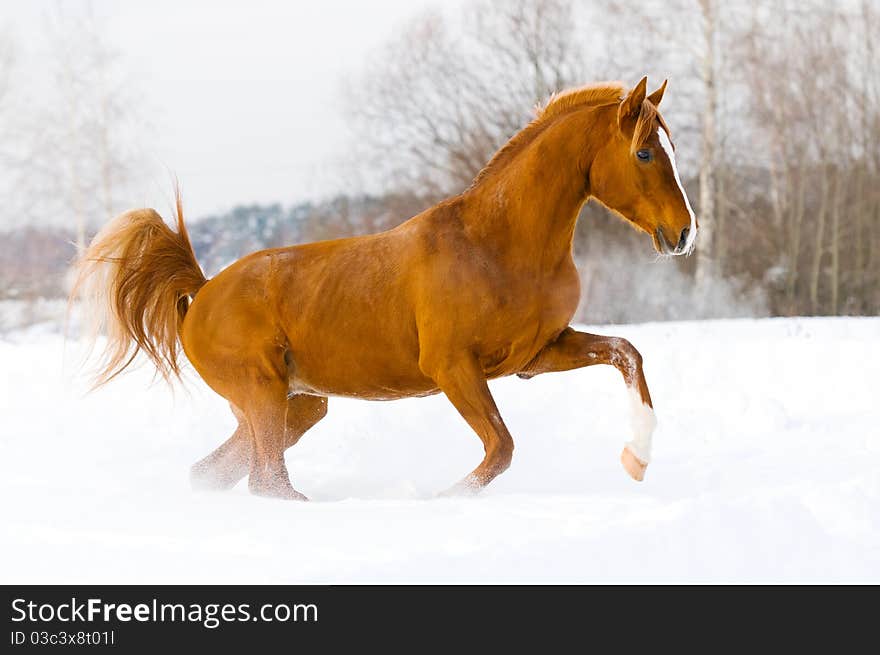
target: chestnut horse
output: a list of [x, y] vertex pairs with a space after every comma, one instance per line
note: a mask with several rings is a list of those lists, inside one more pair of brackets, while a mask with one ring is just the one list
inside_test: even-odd
[[623, 449], [622, 462], [630, 476], [641, 481], [649, 459], [655, 419], [639, 353], [627, 340], [576, 331], [568, 325], [579, 303], [579, 277], [572, 258], [573, 232], [582, 204], [592, 196], [649, 235], [661, 254], [686, 254], [693, 248], [698, 226], [677, 172], [668, 129], [657, 109], [667, 84], [648, 96], [644, 78], [629, 93], [619, 84], [597, 84], [557, 94], [496, 154], [467, 190], [380, 234], [264, 250], [245, 256], [208, 281], [197, 263], [184, 224], [178, 195], [176, 233], [152, 209], [132, 210], [115, 219], [98, 234], [82, 258], [75, 292], [99, 301], [104, 314], [93, 314], [109, 333], [99, 384], [122, 372], [142, 350], [167, 380], [179, 375], [180, 346], [202, 379], [229, 402], [239, 426], [226, 442], [191, 468], [196, 487], [226, 489], [248, 475], [251, 493], [293, 499], [306, 499], [290, 483], [283, 454], [326, 414], [330, 395], [381, 401], [443, 392], [484, 444], [485, 457], [452, 491], [479, 490], [509, 467], [515, 445], [490, 393], [486, 380], [514, 374], [524, 377], [606, 363], [620, 370], [631, 394], [634, 436]]

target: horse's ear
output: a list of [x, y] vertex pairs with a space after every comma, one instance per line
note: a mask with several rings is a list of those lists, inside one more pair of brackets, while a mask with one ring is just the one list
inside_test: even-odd
[[664, 80], [663, 84], [659, 88], [649, 95], [647, 99], [656, 107], [658, 107], [662, 99], [667, 86], [668, 80]]
[[633, 135], [646, 94], [647, 75], [640, 80], [640, 81], [629, 93], [620, 105], [618, 113], [618, 123], [620, 128], [624, 135], [631, 137]]

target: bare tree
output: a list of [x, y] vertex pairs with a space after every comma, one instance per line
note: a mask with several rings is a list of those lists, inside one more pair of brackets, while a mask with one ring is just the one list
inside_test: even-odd
[[[864, 73], [871, 68], [871, 44], [878, 35], [875, 7], [861, 6], [861, 12], [853, 12], [851, 7], [814, 2], [803, 2], [769, 6], [755, 2], [754, 21], [747, 35], [749, 55], [739, 61], [750, 82], [746, 114], [755, 119], [747, 124], [755, 153], [767, 152], [773, 221], [764, 221], [756, 211], [746, 216], [751, 234], [775, 233], [776, 251], [767, 255], [784, 274], [785, 282], [779, 312], [794, 313], [877, 312], [878, 304], [870, 283], [878, 284], [878, 269], [869, 256], [880, 225], [873, 208], [878, 179], [876, 166], [872, 165], [878, 108], [870, 100], [875, 77]], [[761, 180], [752, 184], [752, 189], [761, 190]]]
[[396, 189], [416, 192], [431, 200], [463, 189], [498, 148], [530, 119], [529, 109], [556, 90], [584, 80], [582, 59], [570, 0], [487, 0], [465, 7], [458, 30], [450, 20], [432, 12], [418, 17], [374, 59], [362, 82], [350, 91], [349, 109], [366, 161]]
[[105, 37], [100, 21], [89, 13], [65, 13], [60, 4], [46, 19], [46, 29], [51, 45], [48, 73], [51, 81], [51, 95], [30, 111], [22, 127], [24, 145], [18, 167], [22, 186], [28, 190], [29, 203], [24, 209], [33, 222], [59, 222], [74, 229], [78, 247], [83, 248], [89, 230], [112, 216], [121, 208], [136, 170], [143, 170], [146, 161], [138, 154], [137, 144], [146, 125], [121, 68], [119, 55]]
[[721, 3], [716, 0], [674, 0], [662, 2], [651, 1], [616, 0], [612, 3], [610, 17], [619, 22], [624, 20], [638, 27], [625, 32], [626, 46], [622, 48], [622, 62], [628, 69], [661, 70], [664, 77], [674, 77], [675, 94], [679, 105], [684, 105], [671, 120], [672, 124], [695, 126], [692, 132], [685, 131], [685, 139], [696, 141], [694, 158], [683, 157], [686, 178], [690, 169], [686, 163], [691, 160], [698, 162], [695, 173], [699, 181], [699, 200], [697, 204], [700, 232], [696, 250], [695, 285], [697, 299], [705, 293], [710, 279], [719, 276], [723, 251], [722, 236], [716, 228], [720, 218], [727, 209], [725, 202], [719, 197], [724, 189], [719, 168], [723, 124], [722, 109], [723, 97], [721, 91], [731, 81], [725, 70], [721, 53], [730, 47], [731, 36], [728, 25], [740, 10], [732, 3]]
[[[432, 201], [465, 188], [498, 147], [531, 119], [531, 107], [559, 88], [602, 79], [671, 78], [663, 112], [672, 129], [683, 180], [697, 198], [702, 232], [695, 257], [656, 266], [643, 238], [590, 204], [578, 226], [574, 242], [585, 295], [593, 299], [580, 319], [617, 321], [759, 314], [880, 314], [880, 115], [880, 4], [875, 0], [826, 3], [821, 0], [508, 0], [473, 0], [453, 16], [426, 13], [402, 29], [367, 65], [363, 78], [349, 83], [349, 108], [359, 165], [395, 192], [379, 198], [338, 198], [286, 226], [301, 238], [330, 238], [389, 227]], [[4, 197], [5, 223], [50, 222], [77, 229], [82, 242], [90, 228], [118, 210], [140, 168], [136, 146], [142, 135], [141, 99], [126, 85], [119, 59], [94, 18], [57, 11], [47, 26], [52, 42], [50, 95], [21, 104], [11, 37], [0, 32], [0, 179], [18, 190]], [[6, 270], [15, 269], [19, 253], [10, 251]]]
[[696, 253], [697, 260], [696, 273], [696, 287], [698, 295], [706, 288], [709, 278], [714, 275], [713, 266], [716, 247], [715, 227], [717, 205], [716, 201], [717, 185], [716, 175], [717, 145], [716, 125], [718, 109], [718, 33], [720, 29], [720, 19], [716, 0], [698, 0], [702, 23], [702, 49], [700, 70], [704, 96], [704, 106], [701, 123], [701, 150], [699, 174], [700, 186], [699, 206], [700, 218], [700, 246]]

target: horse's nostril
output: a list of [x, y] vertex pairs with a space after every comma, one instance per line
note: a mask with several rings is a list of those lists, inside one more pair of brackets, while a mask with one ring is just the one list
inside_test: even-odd
[[680, 251], [684, 248], [688, 238], [689, 234], [689, 228], [685, 227], [682, 231], [676, 249]]

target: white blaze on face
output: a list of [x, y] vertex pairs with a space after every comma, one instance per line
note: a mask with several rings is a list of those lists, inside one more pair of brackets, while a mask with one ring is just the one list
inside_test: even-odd
[[685, 205], [690, 215], [690, 224], [688, 237], [684, 248], [682, 252], [677, 254], [690, 254], [693, 250], [697, 233], [696, 217], [682, 183], [677, 169], [674, 152], [668, 135], [665, 129], [658, 127], [658, 135], [661, 146], [668, 158], [672, 168], [675, 179], [684, 200]]
[[651, 456], [652, 438], [653, 432], [656, 426], [656, 419], [653, 409], [642, 401], [641, 396], [637, 389], [633, 387], [628, 387], [631, 407], [631, 425], [633, 433], [633, 439], [625, 444], [626, 448], [644, 464], [648, 464]]

